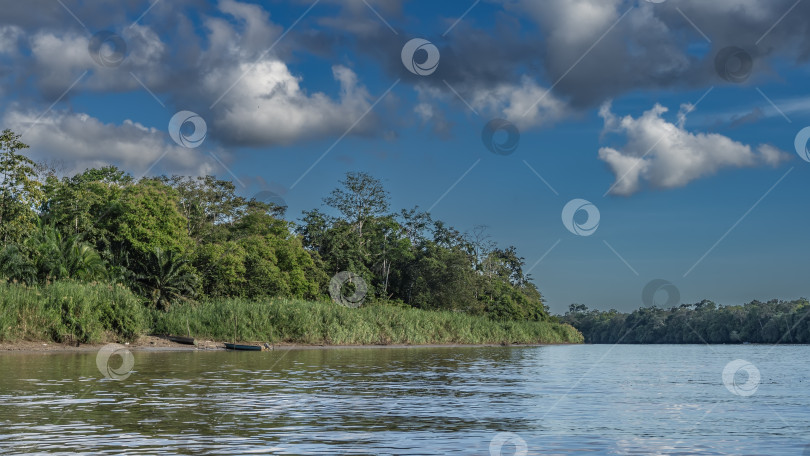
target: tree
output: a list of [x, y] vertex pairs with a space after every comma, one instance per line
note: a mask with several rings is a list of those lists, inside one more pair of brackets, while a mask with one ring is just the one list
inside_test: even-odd
[[111, 244], [114, 238], [109, 229], [111, 225], [110, 219], [117, 211], [121, 195], [126, 187], [132, 185], [132, 176], [113, 166], [109, 166], [98, 169], [89, 169], [70, 178], [65, 177], [61, 181], [49, 178], [46, 184], [46, 196], [41, 216], [44, 222], [58, 228], [63, 234], [78, 236], [82, 241], [90, 243], [108, 261], [113, 261], [116, 255], [121, 255], [121, 251], [111, 252]]
[[0, 277], [13, 281], [17, 281], [28, 284], [32, 284], [36, 282], [37, 271], [35, 265], [18, 244], [9, 244], [0, 249]]
[[363, 226], [370, 218], [384, 215], [388, 210], [388, 192], [384, 190], [381, 182], [364, 172], [348, 172], [344, 181], [339, 181], [343, 188], [338, 188], [332, 191], [329, 197], [323, 199], [327, 205], [336, 209], [342, 214], [344, 219], [352, 225], [357, 232], [359, 237], [363, 237]]
[[37, 178], [36, 163], [29, 158], [17, 152], [30, 147], [19, 140], [21, 136], [6, 128], [0, 135], [0, 239], [5, 244], [22, 240], [34, 227], [36, 222], [36, 210], [39, 206], [43, 195], [41, 185]]
[[162, 182], [174, 188], [179, 196], [178, 207], [186, 219], [186, 227], [188, 235], [196, 241], [220, 239], [227, 234], [225, 228], [239, 219], [248, 202], [235, 193], [236, 188], [232, 182], [218, 179], [214, 176], [202, 176], [194, 178], [174, 175], [170, 178], [160, 178]]
[[156, 179], [144, 179], [139, 182], [124, 189], [119, 200], [106, 218], [109, 231], [119, 247], [128, 250], [136, 262], [141, 262], [157, 249], [175, 252], [182, 255], [189, 251], [193, 243], [187, 232], [187, 220], [180, 211], [178, 203], [179, 197], [177, 191]]
[[103, 278], [106, 274], [105, 264], [98, 252], [90, 245], [80, 241], [78, 236], [65, 236], [53, 226], [40, 223], [36, 230], [26, 243], [39, 277], [41, 281], [72, 279], [87, 281]]
[[165, 251], [158, 247], [153, 250], [139, 265], [139, 270], [135, 278], [137, 286], [144, 296], [148, 298], [155, 307], [166, 310], [173, 301], [192, 298], [197, 295], [198, 279], [189, 260], [172, 251]]

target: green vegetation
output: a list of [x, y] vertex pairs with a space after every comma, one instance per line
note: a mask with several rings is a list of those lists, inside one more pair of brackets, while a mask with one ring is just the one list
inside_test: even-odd
[[590, 310], [582, 304], [572, 304], [561, 320], [570, 324], [583, 333], [586, 343], [671, 343], [675, 344], [686, 343], [692, 344], [711, 343], [810, 343], [810, 302], [805, 299], [790, 301], [771, 300], [765, 303], [756, 300], [740, 306], [718, 306], [707, 299], [696, 304], [685, 304], [667, 309], [655, 307], [645, 307], [629, 313], [621, 313], [615, 310], [606, 311]]
[[[136, 179], [112, 166], [63, 177], [21, 154], [27, 147], [14, 132], [5, 129], [0, 138], [0, 281], [4, 280], [1, 337], [4, 341], [22, 338], [92, 342], [101, 340], [106, 332], [128, 340], [149, 328], [158, 332], [185, 332], [175, 325], [182, 314], [202, 337], [232, 339], [230, 316], [245, 312], [237, 331], [266, 340], [327, 343], [396, 342], [576, 342], [576, 332], [554, 323], [539, 291], [523, 271], [524, 262], [513, 247], [497, 248], [480, 227], [472, 233], [462, 233], [416, 208], [391, 212], [388, 194], [380, 182], [364, 172], [351, 173], [324, 199], [324, 208], [305, 211], [298, 222], [284, 220], [286, 207], [237, 195], [234, 183], [207, 176], [197, 178], [178, 176]], [[368, 286], [363, 309], [350, 309], [328, 302], [330, 278], [345, 270], [363, 279]], [[342, 294], [353, 294], [354, 284], [343, 286]]]
[[147, 331], [149, 322], [148, 312], [140, 300], [124, 286], [98, 283], [55, 282], [51, 284], [30, 286], [0, 282], [0, 341], [34, 340], [41, 341], [96, 343], [112, 339], [130, 341]]
[[496, 321], [483, 317], [448, 311], [425, 311], [412, 308], [376, 305], [353, 309], [330, 303], [280, 299], [261, 302], [238, 299], [218, 299], [195, 305], [184, 304], [172, 307], [167, 313], [160, 315], [155, 324], [155, 332], [184, 333], [188, 321], [192, 334], [217, 340], [251, 340], [278, 343], [329, 344], [432, 344], [455, 343], [465, 344], [508, 343], [520, 344], [537, 343], [582, 343], [582, 335], [569, 325], [547, 322], [523, 321]]
[[165, 311], [148, 308], [142, 304], [142, 300], [121, 284], [86, 283], [67, 282], [28, 286], [22, 284], [0, 283], [0, 341], [34, 340], [73, 343], [98, 343], [108, 341], [132, 341], [145, 334], [185, 334], [188, 328], [195, 337], [223, 341], [238, 340], [309, 344], [416, 344], [449, 343], [473, 344], [582, 343], [582, 335], [569, 325], [547, 322], [519, 321], [495, 321], [485, 317], [445, 311], [424, 311], [412, 308], [377, 305], [354, 309], [327, 302], [313, 302], [280, 298], [263, 301], [218, 298], [196, 303], [180, 303]]

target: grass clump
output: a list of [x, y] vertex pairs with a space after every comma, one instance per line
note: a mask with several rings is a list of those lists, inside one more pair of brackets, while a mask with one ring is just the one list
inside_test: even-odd
[[0, 341], [30, 340], [64, 342], [98, 343], [112, 339], [130, 341], [147, 331], [147, 313], [139, 298], [124, 286], [98, 283], [80, 283], [69, 281], [62, 281], [49, 284], [30, 286], [0, 281]]

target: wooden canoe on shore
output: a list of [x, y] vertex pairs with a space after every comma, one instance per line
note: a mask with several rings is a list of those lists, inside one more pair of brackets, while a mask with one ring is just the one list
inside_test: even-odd
[[170, 341], [177, 343], [191, 345], [196, 345], [196, 340], [192, 337], [176, 336], [168, 335], [164, 337]]
[[226, 349], [231, 350], [255, 351], [262, 351], [263, 347], [260, 345], [249, 345], [230, 343], [224, 343]]

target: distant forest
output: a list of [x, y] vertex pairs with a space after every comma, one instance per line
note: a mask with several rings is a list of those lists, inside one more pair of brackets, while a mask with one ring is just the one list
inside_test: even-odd
[[655, 307], [644, 307], [629, 313], [622, 313], [615, 310], [604, 311], [592, 310], [581, 304], [572, 304], [561, 320], [572, 325], [584, 335], [586, 343], [661, 344], [710, 344], [764, 343], [773, 344], [810, 343], [810, 302], [804, 298], [792, 301], [771, 300], [767, 302], [753, 301], [744, 305], [728, 306], [719, 306], [708, 300], [693, 304], [684, 304], [667, 309]]
[[[46, 285], [55, 281], [96, 282], [125, 285], [142, 298], [145, 305], [164, 311], [176, 302], [195, 302], [209, 298], [245, 298], [285, 297], [312, 300], [328, 300], [330, 278], [345, 270], [368, 284], [364, 302], [436, 310], [448, 310], [504, 320], [544, 321], [550, 318], [540, 293], [523, 271], [524, 262], [513, 247], [497, 248], [480, 229], [464, 234], [417, 208], [395, 211], [389, 207], [389, 196], [380, 181], [363, 172], [348, 173], [338, 187], [323, 199], [323, 207], [307, 211], [294, 221], [285, 219], [287, 207], [276, 200], [263, 201], [238, 195], [234, 183], [211, 176], [195, 177], [171, 176], [134, 178], [125, 171], [112, 166], [86, 170], [75, 175], [62, 177], [22, 153], [28, 148], [13, 131], [5, 130], [0, 137], [0, 280], [31, 285]], [[346, 285], [343, 293], [351, 295], [355, 282]]]

